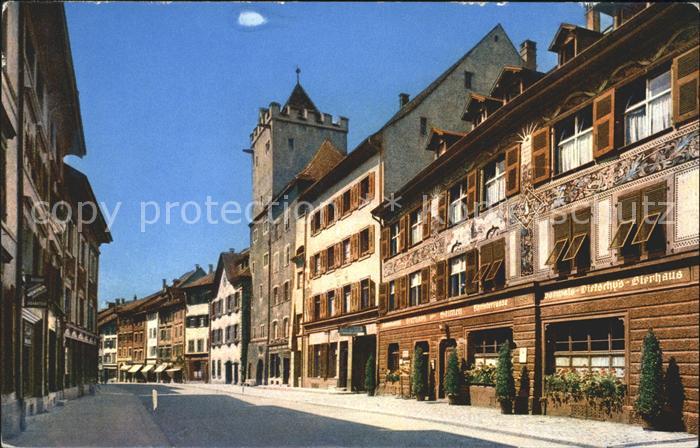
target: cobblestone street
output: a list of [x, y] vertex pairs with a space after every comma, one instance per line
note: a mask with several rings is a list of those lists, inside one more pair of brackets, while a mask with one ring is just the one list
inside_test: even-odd
[[[697, 437], [689, 434], [646, 431], [634, 426], [542, 416], [503, 416], [497, 410], [463, 406], [450, 406], [442, 402], [419, 402], [388, 397], [370, 397], [352, 394], [333, 394], [315, 391], [276, 388], [181, 384], [167, 385], [121, 384], [101, 386], [96, 395], [68, 402], [64, 407], [35, 418], [27, 431], [8, 443], [13, 446], [433, 446], [441, 447], [464, 446], [489, 447], [512, 446], [544, 447], [557, 446], [596, 447], [697, 447]], [[151, 392], [154, 387], [159, 392], [158, 409], [154, 414], [151, 410]], [[82, 422], [83, 431], [75, 431], [75, 421]], [[117, 428], [129, 428], [120, 432]]]

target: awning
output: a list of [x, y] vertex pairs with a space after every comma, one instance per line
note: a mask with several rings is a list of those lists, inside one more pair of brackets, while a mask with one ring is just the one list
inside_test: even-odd
[[181, 370], [181, 368], [179, 367], [173, 367], [175, 368], [168, 369], [165, 371], [170, 373], [172, 372], [176, 372]]
[[154, 372], [157, 373], [163, 372], [167, 367], [167, 365], [165, 364], [161, 364], [156, 368]]
[[131, 366], [124, 364], [120, 367], [121, 372], [122, 371], [126, 371], [129, 370]]
[[145, 373], [151, 370], [154, 366], [155, 365], [149, 364], [147, 365], [145, 365], [141, 371], [141, 373]]
[[132, 366], [128, 373], [135, 373], [139, 371], [142, 367], [142, 365], [134, 365], [136, 366]]

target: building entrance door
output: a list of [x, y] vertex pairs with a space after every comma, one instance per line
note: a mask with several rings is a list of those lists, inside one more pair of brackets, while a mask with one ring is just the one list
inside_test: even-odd
[[264, 368], [263, 359], [259, 359], [256, 368], [256, 385], [261, 385], [263, 382], [263, 372]]
[[367, 361], [375, 352], [375, 348], [376, 340], [374, 335], [367, 336], [361, 336], [355, 337], [352, 356], [352, 391], [365, 391], [365, 369]]
[[348, 375], [347, 376], [348, 364], [348, 341], [341, 341], [340, 344], [339, 359], [339, 363], [338, 382], [337, 386], [341, 388], [346, 388]]
[[231, 384], [232, 382], [232, 365], [231, 361], [227, 361], [225, 364], [225, 383], [227, 384]]
[[283, 359], [282, 357], [283, 363], [283, 384], [289, 384], [290, 370], [290, 360], [288, 357], [284, 357]]
[[439, 353], [439, 383], [438, 398], [445, 398], [444, 384], [447, 365], [449, 357], [456, 348], [456, 341], [453, 339], [445, 339], [440, 342]]

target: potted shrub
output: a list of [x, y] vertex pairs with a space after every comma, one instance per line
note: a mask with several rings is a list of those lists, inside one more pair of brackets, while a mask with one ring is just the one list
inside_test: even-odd
[[412, 377], [412, 391], [418, 401], [424, 401], [427, 394], [427, 390], [426, 377], [425, 373], [427, 368], [425, 357], [422, 348], [416, 347], [414, 354]]
[[366, 363], [365, 370], [365, 387], [369, 396], [373, 396], [374, 395], [376, 383], [375, 378], [375, 372], [374, 359], [371, 354]]
[[644, 429], [650, 429], [659, 428], [659, 418], [662, 413], [664, 401], [663, 390], [662, 353], [659, 342], [653, 331], [650, 328], [643, 341], [639, 383], [639, 387], [634, 405], [635, 412], [640, 416], [644, 423]]
[[459, 366], [456, 350], [453, 350], [449, 357], [444, 381], [444, 388], [450, 405], [456, 404], [459, 400], [463, 381], [461, 372]]
[[499, 356], [496, 375], [496, 397], [500, 404], [502, 413], [505, 414], [512, 414], [513, 402], [515, 398], [515, 383], [513, 375], [513, 368], [510, 342], [506, 341], [502, 346], [499, 352]]
[[495, 381], [496, 367], [488, 364], [482, 364], [477, 366], [474, 366], [466, 372], [466, 378], [465, 382], [467, 386], [468, 400], [470, 405], [486, 407], [497, 407], [498, 405], [495, 396]]

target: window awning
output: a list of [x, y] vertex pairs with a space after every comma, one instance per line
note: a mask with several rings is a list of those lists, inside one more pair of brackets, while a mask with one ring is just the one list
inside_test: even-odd
[[125, 364], [120, 367], [121, 372], [122, 371], [126, 371], [129, 370], [131, 366]]
[[181, 370], [181, 368], [179, 367], [175, 367], [173, 368], [167, 369], [166, 372], [176, 372]]
[[147, 364], [149, 365], [145, 365], [141, 371], [141, 373], [145, 373], [149, 371], [155, 367], [153, 364]]
[[156, 368], [154, 372], [157, 373], [163, 372], [167, 367], [167, 365], [165, 364], [161, 364]]
[[130, 373], [135, 373], [139, 371], [142, 367], [142, 365], [135, 365], [131, 367], [131, 369], [127, 372]]

